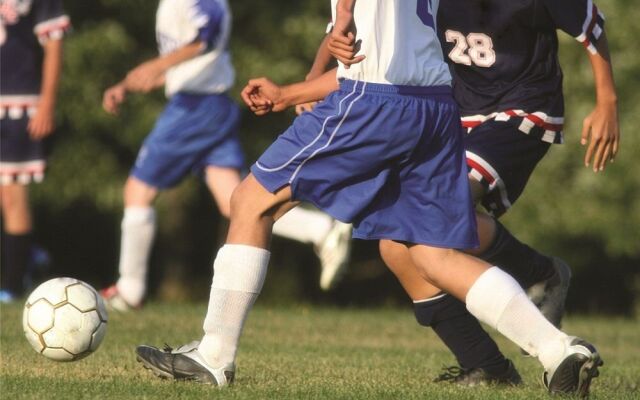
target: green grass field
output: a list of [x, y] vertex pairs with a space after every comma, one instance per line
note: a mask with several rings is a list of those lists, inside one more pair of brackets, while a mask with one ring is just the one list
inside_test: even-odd
[[[134, 349], [137, 344], [176, 345], [201, 336], [201, 324], [205, 311], [204, 304], [164, 304], [154, 303], [137, 313], [123, 314], [111, 313], [107, 335], [100, 349], [88, 358], [74, 363], [55, 363], [35, 353], [23, 337], [21, 325], [22, 305], [1, 306], [1, 377], [0, 398], [8, 399], [314, 399], [548, 399], [540, 381], [541, 368], [535, 360], [522, 357], [514, 346], [499, 337], [500, 346], [516, 364], [525, 381], [523, 386], [516, 388], [486, 387], [468, 389], [431, 381], [443, 366], [452, 364], [453, 359], [431, 331], [417, 326], [409, 310], [387, 309], [338, 309], [297, 306], [274, 308], [259, 306], [250, 315], [241, 344], [235, 386], [222, 390], [192, 383], [165, 381], [157, 378], [135, 361]], [[635, 320], [571, 317], [564, 323], [567, 331], [590, 338], [599, 348], [606, 363], [592, 387], [592, 399], [640, 399], [640, 325]]]

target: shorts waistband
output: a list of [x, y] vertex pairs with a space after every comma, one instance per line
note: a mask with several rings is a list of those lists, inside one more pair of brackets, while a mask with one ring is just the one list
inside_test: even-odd
[[351, 91], [354, 89], [359, 90], [363, 87], [365, 87], [365, 92], [374, 93], [390, 94], [409, 95], [452, 95], [452, 87], [447, 85], [431, 86], [415, 86], [401, 85], [383, 84], [361, 81], [342, 79], [340, 82], [340, 89], [343, 91]]

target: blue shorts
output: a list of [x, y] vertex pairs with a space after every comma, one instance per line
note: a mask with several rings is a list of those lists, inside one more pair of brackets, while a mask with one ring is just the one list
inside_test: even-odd
[[46, 164], [46, 154], [50, 143], [49, 138], [42, 140], [32, 140], [27, 130], [27, 127], [30, 119], [25, 111], [19, 118], [11, 118], [8, 114], [0, 119], [0, 184], [5, 185], [16, 183], [27, 184], [33, 181], [39, 182], [43, 180]]
[[470, 178], [479, 182], [485, 187], [486, 193], [482, 199], [483, 207], [493, 216], [500, 217], [512, 206], [522, 193], [533, 171], [550, 147], [550, 143], [545, 142], [536, 137], [532, 137], [520, 131], [517, 126], [503, 121], [489, 120], [472, 129], [469, 133], [465, 135], [464, 141]]
[[131, 175], [150, 185], [161, 189], [174, 186], [190, 172], [201, 173], [208, 166], [214, 166], [241, 169], [244, 165], [244, 157], [237, 133], [239, 121], [239, 108], [226, 94], [208, 95], [177, 93], [172, 97], [157, 121], [151, 133], [145, 140], [139, 152], [134, 166], [131, 171]]
[[339, 220], [354, 223], [354, 237], [365, 239], [387, 239], [450, 248], [472, 248], [477, 246], [475, 218], [470, 194], [458, 111], [449, 87], [408, 87], [349, 81], [342, 81], [340, 90], [332, 93], [312, 111], [298, 116], [290, 128], [277, 138], [251, 169], [257, 180], [272, 193], [290, 184], [293, 199], [310, 202]]

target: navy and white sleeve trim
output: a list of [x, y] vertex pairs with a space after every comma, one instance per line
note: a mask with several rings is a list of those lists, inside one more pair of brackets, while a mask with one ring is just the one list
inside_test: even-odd
[[66, 32], [68, 32], [71, 27], [70, 18], [66, 15], [62, 15], [51, 19], [40, 22], [34, 26], [34, 32], [41, 44], [45, 44], [48, 40], [57, 40], [62, 39]]
[[604, 16], [593, 2], [592, 0], [587, 0], [587, 6], [586, 17], [583, 23], [581, 34], [575, 37], [591, 54], [598, 54], [595, 44], [601, 36], [604, 31], [604, 24], [605, 18]]

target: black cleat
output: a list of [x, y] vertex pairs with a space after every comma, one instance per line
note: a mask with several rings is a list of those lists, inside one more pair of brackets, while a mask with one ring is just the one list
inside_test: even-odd
[[444, 372], [435, 379], [434, 382], [448, 382], [463, 386], [472, 387], [482, 385], [509, 385], [513, 386], [521, 384], [522, 380], [513, 363], [507, 359], [508, 367], [504, 372], [498, 374], [489, 372], [482, 368], [464, 369], [456, 366], [444, 368]]
[[[533, 285], [526, 290], [527, 295], [532, 302], [540, 311], [546, 319], [559, 329], [561, 328], [561, 324], [565, 309], [565, 302], [570, 284], [571, 274], [571, 269], [563, 260], [557, 257], [552, 257], [553, 266], [555, 273], [551, 278]], [[529, 356], [529, 352], [521, 348], [521, 353], [526, 356]]]
[[571, 277], [571, 269], [564, 261], [554, 256], [552, 259], [555, 272], [552, 277], [544, 281], [535, 284], [526, 290], [526, 292], [531, 301], [537, 306], [548, 321], [558, 328], [561, 328], [561, 321], [564, 314], [565, 304]]
[[580, 338], [574, 337], [567, 338], [569, 344], [565, 350], [566, 356], [554, 370], [546, 371], [543, 376], [543, 382], [551, 394], [563, 394], [576, 395], [580, 398], [584, 398], [588, 397], [591, 380], [599, 375], [598, 367], [603, 365], [603, 362], [594, 346]]
[[141, 345], [136, 348], [137, 360], [142, 363], [145, 368], [150, 370], [157, 376], [161, 378], [180, 380], [191, 380], [205, 384], [210, 384], [222, 387], [232, 383], [235, 375], [235, 366], [232, 364], [219, 368], [213, 368], [209, 366], [200, 354], [197, 347], [199, 342], [195, 341], [185, 345], [181, 346], [175, 349], [167, 346], [162, 350], [151, 346]]

